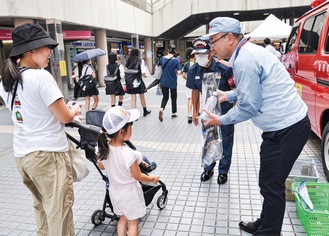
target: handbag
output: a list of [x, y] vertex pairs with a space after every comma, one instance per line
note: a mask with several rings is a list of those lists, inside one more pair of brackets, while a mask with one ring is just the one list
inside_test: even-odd
[[68, 152], [69, 156], [71, 160], [72, 170], [73, 182], [79, 182], [89, 174], [89, 170], [87, 166], [85, 155], [84, 151], [81, 150], [76, 148], [73, 142], [68, 138], [69, 151]]
[[173, 57], [169, 58], [163, 66], [163, 68], [161, 64], [160, 66], [158, 62], [157, 66], [156, 64], [154, 76], [157, 80], [160, 80], [162, 75], [163, 71], [168, 63]]
[[97, 84], [96, 80], [94, 79], [92, 75], [86, 75], [87, 71], [87, 69], [86, 68], [85, 73], [82, 78], [79, 79], [78, 83], [80, 87], [80, 91], [79, 92], [80, 96], [82, 96], [89, 95], [91, 91], [95, 89]]

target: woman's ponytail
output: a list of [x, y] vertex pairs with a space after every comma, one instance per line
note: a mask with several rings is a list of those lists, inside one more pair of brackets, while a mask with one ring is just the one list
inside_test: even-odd
[[21, 76], [20, 70], [17, 64], [17, 60], [20, 59], [15, 57], [13, 58], [9, 58], [4, 61], [4, 64], [3, 69], [1, 73], [1, 80], [4, 88], [6, 92], [13, 92], [13, 86], [17, 80], [23, 87], [22, 77]]

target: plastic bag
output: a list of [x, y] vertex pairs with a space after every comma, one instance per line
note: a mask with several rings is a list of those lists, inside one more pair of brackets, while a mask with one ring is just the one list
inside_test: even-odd
[[[202, 127], [202, 147], [201, 156], [202, 160], [201, 165], [204, 168], [209, 167], [213, 163], [222, 158], [223, 154], [222, 141], [222, 137], [220, 127], [208, 126], [210, 127], [205, 127], [201, 121]], [[202, 106], [202, 109], [206, 107], [212, 110], [210, 111], [220, 116], [221, 112], [221, 108], [217, 100], [217, 96], [215, 96], [218, 87], [219, 81], [220, 76], [215, 72], [211, 73], [205, 73], [202, 82], [202, 98], [201, 102]]]

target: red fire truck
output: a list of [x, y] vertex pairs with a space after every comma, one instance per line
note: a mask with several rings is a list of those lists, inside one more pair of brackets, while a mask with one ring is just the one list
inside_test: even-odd
[[308, 106], [312, 130], [322, 141], [321, 150], [324, 172], [329, 182], [329, 0], [314, 0], [311, 5], [313, 8], [302, 16], [298, 18], [293, 26], [291, 33], [286, 44], [285, 51], [282, 61], [296, 84], [297, 91], [304, 101]]

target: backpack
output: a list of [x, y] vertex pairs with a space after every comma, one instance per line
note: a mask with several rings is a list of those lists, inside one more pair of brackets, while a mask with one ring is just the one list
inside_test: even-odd
[[115, 81], [117, 78], [117, 73], [119, 68], [119, 64], [118, 63], [115, 69], [113, 74], [110, 73], [109, 65], [107, 65], [107, 74], [104, 78], [104, 82], [106, 82]]

